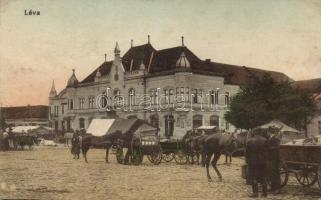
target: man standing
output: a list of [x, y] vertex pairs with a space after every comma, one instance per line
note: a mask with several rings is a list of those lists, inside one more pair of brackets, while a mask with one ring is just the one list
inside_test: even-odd
[[279, 170], [280, 166], [279, 149], [280, 143], [280, 139], [278, 136], [279, 131], [277, 128], [273, 127], [269, 127], [269, 137], [268, 144], [269, 148], [268, 161], [269, 174], [271, 179], [271, 192], [275, 194], [281, 193], [280, 192], [281, 180]]
[[254, 136], [251, 138], [249, 138], [247, 143], [246, 150], [246, 159], [248, 166], [248, 170], [251, 181], [253, 194], [249, 195], [249, 196], [254, 198], [258, 197], [258, 184], [260, 183], [262, 186], [262, 196], [265, 197], [267, 196], [267, 184], [265, 175], [267, 167], [267, 157], [268, 149], [267, 138], [265, 137], [266, 133], [266, 129], [262, 129], [261, 128], [253, 130]]

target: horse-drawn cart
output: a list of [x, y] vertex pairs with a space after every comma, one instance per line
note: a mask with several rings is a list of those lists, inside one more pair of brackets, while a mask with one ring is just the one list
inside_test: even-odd
[[125, 149], [131, 153], [129, 153], [130, 159], [132, 164], [137, 165], [141, 164], [143, 160], [144, 155], [146, 155], [149, 161], [154, 164], [156, 165], [160, 164], [162, 157], [162, 151], [159, 142], [159, 140], [154, 131], [145, 131], [139, 130], [141, 131], [136, 131], [131, 139], [130, 144], [128, 145], [124, 145], [124, 141], [119, 141], [119, 142], [116, 146], [116, 158], [118, 163], [124, 163], [125, 157]]
[[162, 139], [160, 142], [160, 147], [161, 145], [163, 155], [162, 156], [162, 160], [166, 161], [164, 162], [169, 162], [173, 160], [178, 164], [186, 164], [188, 161], [188, 154], [186, 145], [184, 141], [183, 140], [173, 139]]
[[282, 186], [286, 185], [288, 178], [290, 173], [294, 174], [297, 180], [301, 185], [306, 186], [311, 186], [318, 182], [319, 189], [321, 189], [321, 144], [307, 143], [309, 144], [285, 144], [281, 145], [279, 150], [280, 158], [282, 165], [280, 172], [282, 180]]

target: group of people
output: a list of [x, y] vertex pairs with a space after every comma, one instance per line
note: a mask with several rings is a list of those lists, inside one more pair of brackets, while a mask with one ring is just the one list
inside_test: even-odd
[[267, 185], [268, 180], [271, 184], [271, 189], [270, 189], [273, 194], [279, 194], [281, 185], [281, 180], [279, 171], [280, 165], [280, 161], [279, 154], [278, 150], [280, 145], [280, 138], [279, 129], [275, 127], [269, 127], [268, 129], [258, 128], [252, 131], [253, 136], [248, 139], [246, 147], [246, 159], [248, 170], [248, 179], [252, 186], [252, 192], [249, 196], [254, 198], [259, 196], [259, 183], [262, 187], [262, 196], [266, 197], [268, 192]]

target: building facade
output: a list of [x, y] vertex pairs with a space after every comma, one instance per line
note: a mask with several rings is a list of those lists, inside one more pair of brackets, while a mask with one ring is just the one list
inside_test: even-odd
[[57, 130], [66, 131], [73, 129], [87, 129], [92, 119], [97, 118], [130, 118], [134, 117], [146, 120], [153, 125], [159, 128], [159, 135], [163, 137], [181, 138], [187, 131], [202, 125], [215, 126], [222, 130], [232, 132], [236, 129], [224, 120], [224, 115], [229, 106], [230, 98], [238, 92], [240, 86], [251, 81], [251, 74], [262, 76], [267, 73], [277, 80], [284, 80], [289, 78], [282, 73], [268, 71], [213, 62], [209, 59], [202, 60], [186, 47], [182, 38], [182, 46], [159, 50], [154, 49], [150, 43], [138, 46], [132, 46], [121, 58], [120, 49], [117, 43], [114, 52], [114, 58], [111, 62], [106, 60], [82, 81], [78, 81], [74, 70], [65, 87], [58, 95], [53, 84], [49, 97], [49, 103], [50, 111], [49, 118], [53, 128]]

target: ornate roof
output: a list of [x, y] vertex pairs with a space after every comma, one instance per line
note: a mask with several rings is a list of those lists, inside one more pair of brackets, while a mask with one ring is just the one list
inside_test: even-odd
[[67, 83], [67, 87], [74, 87], [78, 84], [78, 80], [75, 75], [75, 71], [73, 68], [73, 72], [72, 75], [69, 79]]
[[187, 58], [186, 57], [185, 53], [183, 52], [182, 52], [179, 59], [178, 59], [176, 63], [176, 67], [181, 67], [186, 68], [190, 67], [190, 64]]
[[[284, 74], [279, 72], [264, 70], [253, 68], [226, 64], [215, 62], [208, 60], [202, 60], [199, 58], [185, 46], [181, 46], [159, 50], [157, 50], [149, 43], [138, 46], [133, 46], [122, 56], [122, 61], [125, 71], [135, 70], [139, 70], [142, 63], [144, 64], [147, 71], [148, 71], [148, 75], [153, 76], [163, 75], [175, 73], [177, 71], [189, 71], [195, 73], [219, 76], [224, 77], [225, 83], [228, 84], [239, 85], [246, 84], [251, 80], [251, 76], [255, 75], [256, 76], [261, 77], [266, 73], [271, 75], [276, 81], [292, 80]], [[104, 62], [99, 68], [102, 77], [109, 74], [112, 63], [112, 61], [108, 62]], [[86, 83], [93, 82], [98, 68], [84, 79], [81, 83]], [[115, 52], [119, 48], [116, 44]]]

